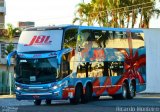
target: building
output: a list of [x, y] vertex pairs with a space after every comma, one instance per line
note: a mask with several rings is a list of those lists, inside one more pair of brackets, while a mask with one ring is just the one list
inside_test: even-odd
[[35, 26], [35, 22], [27, 21], [25, 22], [18, 22], [18, 27], [22, 29], [29, 28], [30, 27], [34, 27]]
[[4, 29], [5, 25], [5, 19], [6, 9], [5, 0], [0, 0], [0, 29]]
[[[0, 71], [6, 71], [6, 67], [7, 63], [6, 58], [5, 50], [7, 47], [8, 46], [11, 44], [6, 40], [4, 41], [0, 41]], [[13, 39], [12, 43], [14, 47], [14, 50], [16, 50], [18, 41], [19, 38], [14, 38], [14, 41]], [[12, 58], [11, 61], [12, 66], [11, 67], [11, 72], [15, 71], [13, 69], [13, 64], [15, 64], [14, 58]]]
[[[6, 56], [5, 51], [6, 47], [10, 45], [11, 44], [5, 41], [0, 41], [0, 64], [6, 64]], [[16, 38], [16, 41], [12, 42], [13, 47], [14, 45], [14, 50], [16, 50], [18, 41], [18, 38]]]

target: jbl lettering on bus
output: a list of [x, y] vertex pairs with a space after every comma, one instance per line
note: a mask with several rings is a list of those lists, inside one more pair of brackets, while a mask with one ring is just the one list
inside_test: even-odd
[[26, 44], [25, 46], [38, 45], [42, 45], [51, 44], [52, 41], [50, 40], [50, 36], [40, 35], [38, 36], [33, 36], [32, 40], [28, 43], [30, 44]]

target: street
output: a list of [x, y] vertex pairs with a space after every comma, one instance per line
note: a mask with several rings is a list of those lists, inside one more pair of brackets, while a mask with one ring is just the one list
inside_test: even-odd
[[1, 112], [147, 112], [145, 111], [152, 112], [160, 112], [160, 96], [158, 95], [144, 95], [138, 94], [134, 99], [130, 100], [114, 100], [110, 97], [101, 97], [99, 100], [90, 102], [86, 104], [73, 105], [69, 104], [69, 101], [52, 101], [52, 104], [48, 106], [43, 102], [42, 101], [42, 105], [38, 106], [33, 105], [33, 101], [18, 101], [14, 98], [1, 98], [0, 101], [1, 108], [0, 109]]

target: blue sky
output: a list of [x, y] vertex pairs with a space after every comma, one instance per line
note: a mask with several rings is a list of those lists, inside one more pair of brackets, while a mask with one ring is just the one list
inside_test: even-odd
[[[83, 0], [11, 0], [6, 0], [6, 23], [10, 23], [14, 25], [15, 26], [17, 26], [17, 22], [20, 21], [35, 21], [35, 22], [37, 26], [52, 25], [67, 24], [71, 24], [74, 17], [74, 14], [76, 7], [78, 3], [82, 2]], [[157, 20], [156, 17], [151, 20], [151, 22], [150, 27], [155, 28], [160, 28], [160, 19]], [[160, 4], [159, 0], [155, 0], [157, 1], [156, 7], [160, 8]], [[89, 2], [91, 0], [84, 0], [85, 1], [85, 2]]]

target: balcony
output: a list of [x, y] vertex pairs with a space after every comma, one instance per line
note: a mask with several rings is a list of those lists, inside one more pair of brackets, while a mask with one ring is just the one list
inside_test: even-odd
[[6, 13], [6, 11], [5, 2], [2, 0], [0, 0], [0, 12], [2, 13]]
[[0, 7], [0, 11], [1, 13], [5, 13], [6, 12], [6, 8], [4, 7]]
[[4, 23], [0, 23], [0, 29], [4, 29], [4, 25], [6, 25]]

